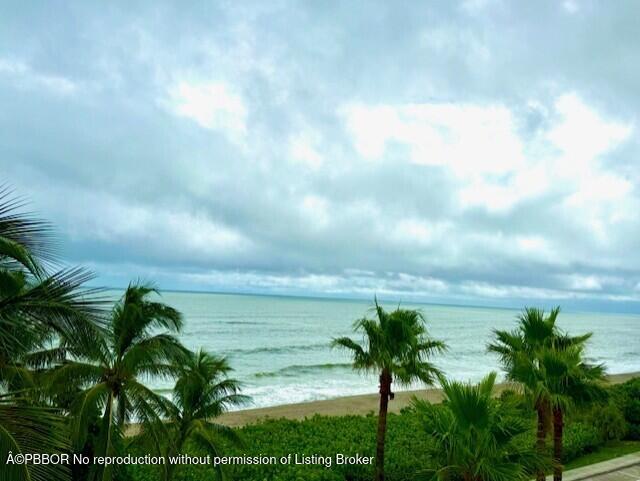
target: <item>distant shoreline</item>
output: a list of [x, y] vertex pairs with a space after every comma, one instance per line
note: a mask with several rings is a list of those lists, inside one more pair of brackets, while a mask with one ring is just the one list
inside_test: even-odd
[[[351, 295], [339, 296], [333, 296], [323, 293], [314, 294], [310, 293], [293, 293], [232, 291], [165, 288], [159, 288], [161, 293], [208, 295], [229, 295], [233, 296], [260, 297], [283, 299], [321, 301], [352, 302], [366, 304], [371, 306], [372, 302], [370, 297], [365, 296], [360, 297]], [[404, 298], [400, 296], [388, 297], [384, 296], [378, 298], [381, 303], [397, 304], [398, 300], [403, 304], [421, 306], [457, 308], [466, 308], [489, 309], [512, 311], [521, 311], [523, 303], [528, 304], [524, 301], [519, 299], [512, 305], [508, 304], [500, 304], [484, 303], [478, 300], [466, 302], [462, 301], [456, 302], [444, 299], [431, 300], [411, 298]], [[578, 313], [593, 313], [609, 315], [636, 315], [640, 314], [637, 309], [610, 309], [578, 307], [563, 308], [563, 312]], [[90, 285], [89, 288], [110, 291], [124, 291], [126, 287], [117, 287], [105, 285]], [[640, 305], [637, 301], [627, 301], [636, 305]], [[555, 304], [550, 302], [549, 307]]]
[[[259, 297], [300, 300], [321, 301], [352, 302], [365, 304], [371, 307], [372, 303], [371, 298], [363, 295], [362, 297], [340, 296], [332, 296], [324, 294], [312, 295], [314, 294], [289, 294], [270, 292], [223, 291], [211, 290], [199, 290], [160, 288], [160, 294], [168, 293], [206, 295], [230, 295], [234, 296]], [[426, 300], [404, 299], [401, 303], [411, 305], [462, 308], [494, 309], [498, 310], [521, 311], [521, 305], [507, 306], [477, 303], [455, 303], [444, 301], [430, 301]], [[102, 286], [92, 286], [92, 288], [101, 289], [108, 291], [124, 291], [126, 287]], [[398, 304], [397, 296], [393, 298], [377, 297], [381, 303], [389, 303]], [[571, 311], [574, 312], [594, 312], [599, 313], [599, 311]], [[616, 315], [617, 311], [611, 311]]]
[[[225, 413], [217, 418], [216, 422], [232, 427], [239, 427], [270, 419], [286, 419], [299, 420], [316, 415], [333, 416], [356, 415], [366, 415], [370, 413], [377, 413], [379, 398], [377, 393], [339, 397], [331, 399], [247, 409]], [[413, 396], [435, 403], [442, 402], [442, 390], [438, 388], [429, 388], [418, 390], [396, 392], [394, 399], [389, 404], [389, 412], [397, 413], [403, 408], [409, 406]], [[619, 384], [636, 377], [640, 377], [640, 372], [611, 374], [607, 377], [609, 384]], [[135, 424], [130, 424], [125, 432], [129, 436], [137, 434], [139, 426]], [[496, 385], [496, 395], [513, 385], [508, 382]]]

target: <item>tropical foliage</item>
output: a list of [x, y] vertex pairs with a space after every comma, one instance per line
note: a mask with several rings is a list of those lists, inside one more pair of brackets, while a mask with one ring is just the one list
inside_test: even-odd
[[530, 426], [526, 419], [519, 416], [515, 405], [505, 402], [501, 403], [493, 397], [496, 373], [491, 373], [477, 385], [466, 384], [441, 380], [445, 400], [442, 408], [438, 408], [424, 401], [414, 400], [414, 405], [423, 418], [424, 429], [431, 440], [427, 448], [435, 462], [435, 467], [426, 471], [429, 479], [441, 481], [460, 479], [467, 481], [508, 481], [527, 480], [536, 470], [545, 468], [544, 457], [537, 455], [531, 446], [522, 443], [519, 437], [529, 431]]
[[621, 385], [612, 388], [612, 392], [613, 408], [620, 411], [625, 421], [626, 433], [630, 440], [631, 439], [640, 441], [640, 377], [629, 381]]
[[[302, 421], [273, 420], [234, 430], [215, 421], [227, 410], [247, 403], [226, 359], [207, 352], [187, 350], [178, 339], [183, 323], [181, 313], [165, 303], [151, 283], [132, 282], [120, 299], [109, 299], [104, 292], [83, 287], [92, 276], [85, 269], [64, 267], [56, 256], [55, 237], [49, 224], [23, 212], [23, 203], [0, 187], [0, 463], [0, 481], [137, 480], [159, 479], [193, 481], [227, 476], [249, 480], [278, 479], [358, 480], [385, 479], [402, 480], [425, 476], [435, 479], [495, 480], [524, 479], [535, 471], [540, 479], [552, 460], [556, 481], [562, 478], [562, 462], [623, 436], [638, 437], [640, 421], [640, 386], [636, 380], [614, 389], [606, 401], [603, 386], [604, 366], [587, 363], [584, 348], [591, 334], [571, 337], [557, 327], [558, 308], [547, 314], [537, 309], [524, 309], [515, 331], [497, 331], [489, 350], [498, 354], [508, 380], [520, 386], [523, 394], [513, 393], [494, 399], [495, 373], [476, 385], [449, 382], [431, 362], [432, 356], [444, 350], [446, 345], [428, 336], [425, 319], [419, 311], [398, 308], [388, 312], [375, 301], [374, 318], [355, 321], [354, 330], [362, 335], [362, 343], [346, 337], [333, 340], [333, 347], [345, 348], [352, 356], [354, 369], [379, 376], [379, 416], [316, 417]], [[340, 464], [279, 466], [242, 465], [212, 472], [210, 466], [127, 466], [119, 470], [108, 464], [71, 465], [8, 462], [9, 456], [37, 453], [107, 456], [131, 453], [153, 450], [165, 460], [183, 454], [274, 455], [313, 453], [335, 461], [337, 453], [376, 458], [375, 466]], [[441, 382], [446, 400], [441, 406], [417, 402], [400, 415], [387, 413], [393, 385], [431, 384]], [[149, 389], [147, 381], [160, 378], [175, 380], [172, 400]], [[131, 422], [140, 423], [140, 435], [129, 439], [124, 433]], [[553, 452], [546, 448], [546, 438], [553, 427]]]
[[[230, 456], [268, 454], [278, 457], [292, 453], [314, 453], [324, 457], [335, 457], [336, 453], [374, 457], [377, 417], [372, 413], [367, 416], [317, 416], [299, 421], [283, 419], [269, 420], [235, 429], [238, 436], [245, 440], [244, 446], [228, 446], [225, 453]], [[428, 470], [439, 467], [438, 461], [431, 454], [431, 437], [425, 430], [425, 414], [413, 409], [405, 409], [401, 414], [389, 413], [386, 447], [385, 478], [390, 481], [409, 481], [425, 479]], [[374, 475], [374, 467], [370, 465], [338, 465], [334, 462], [330, 469], [322, 465], [240, 465], [231, 467], [230, 476], [234, 479], [245, 481], [261, 481], [265, 480], [292, 481], [306, 480], [319, 481], [371, 481]], [[565, 461], [578, 461], [607, 445], [607, 441], [600, 436], [600, 430], [591, 422], [591, 408], [577, 408], [571, 412], [564, 434]], [[521, 410], [518, 406], [526, 403], [522, 395], [513, 393], [508, 396], [500, 396], [496, 400], [501, 411], [503, 403], [512, 414], [528, 423], [529, 429], [524, 435], [518, 436], [518, 448], [534, 447], [535, 441], [535, 413], [529, 409]], [[175, 476], [175, 481], [210, 481], [212, 476], [211, 468], [206, 466], [182, 466]], [[162, 474], [159, 466], [129, 466], [124, 479], [132, 481], [154, 481], [161, 478]], [[186, 444], [184, 451], [192, 455], [202, 455], [206, 452]], [[137, 440], [131, 440], [131, 449], [142, 452]], [[445, 405], [434, 404], [431, 408], [435, 410], [446, 409]], [[623, 386], [615, 386], [611, 390], [615, 392]], [[639, 451], [640, 443], [636, 442]]]
[[[250, 398], [239, 394], [239, 382], [227, 377], [231, 370], [226, 358], [217, 357], [202, 350], [190, 354], [182, 367], [173, 392], [174, 400], [170, 410], [167, 442], [161, 443], [166, 458], [182, 454], [186, 444], [214, 456], [218, 456], [222, 453], [221, 443], [225, 441], [235, 445], [242, 445], [240, 438], [233, 429], [213, 421], [231, 407], [237, 407], [247, 403]], [[167, 461], [166, 478], [172, 479], [176, 465]], [[216, 466], [218, 473], [222, 478], [226, 474], [223, 470], [223, 466]]]
[[[550, 424], [553, 426], [554, 450], [554, 479], [558, 480], [562, 479], [562, 442], [564, 423], [564, 413], [575, 403], [594, 401], [602, 397], [603, 392], [600, 383], [604, 378], [604, 367], [600, 365], [592, 365], [584, 360], [584, 347], [591, 334], [573, 337], [561, 332], [556, 324], [560, 309], [555, 307], [547, 317], [541, 309], [528, 308], [520, 315], [518, 328], [512, 332], [504, 331], [495, 331], [496, 341], [488, 346], [490, 351], [498, 354], [508, 379], [522, 386], [537, 414], [537, 447], [540, 455], [544, 455], [546, 448], [546, 440]], [[538, 470], [537, 480], [545, 479], [544, 470]]]
[[380, 399], [376, 448], [376, 481], [384, 480], [384, 454], [386, 431], [386, 420], [389, 400], [394, 396], [391, 389], [393, 381], [404, 386], [417, 381], [427, 384], [433, 384], [440, 371], [428, 360], [432, 355], [445, 349], [445, 343], [428, 337], [423, 316], [419, 311], [399, 308], [391, 312], [386, 311], [375, 301], [376, 319], [363, 318], [355, 322], [354, 330], [363, 334], [364, 346], [347, 337], [335, 339], [332, 345], [347, 349], [353, 355], [353, 367], [358, 370], [378, 374]]
[[[107, 298], [95, 290], [82, 288], [92, 275], [80, 268], [57, 268], [53, 233], [48, 224], [22, 212], [22, 203], [14, 199], [7, 190], [0, 190], [0, 457], [2, 461], [0, 480], [60, 480], [113, 479], [115, 475], [111, 464], [72, 465], [37, 463], [8, 463], [9, 456], [38, 453], [53, 454], [80, 453], [89, 457], [122, 454], [125, 444], [123, 434], [127, 423], [134, 421], [144, 424], [146, 431], [166, 436], [176, 430], [164, 424], [168, 419], [187, 427], [188, 439], [196, 441], [216, 431], [233, 438], [233, 432], [209, 422], [208, 418], [245, 398], [237, 394], [237, 383], [223, 378], [229, 369], [225, 361], [204, 353], [192, 354], [175, 337], [182, 327], [182, 317], [179, 312], [159, 300], [159, 294], [150, 284], [132, 283], [109, 312], [106, 308]], [[157, 377], [177, 377], [176, 405], [147, 387], [144, 382]], [[199, 381], [198, 375], [204, 376], [199, 385], [200, 405], [189, 394], [189, 385]]]
[[[178, 372], [179, 366], [188, 358], [186, 350], [172, 333], [178, 333], [183, 323], [180, 312], [150, 297], [158, 292], [149, 285], [131, 283], [120, 301], [115, 304], [110, 320], [100, 337], [96, 337], [89, 348], [71, 345], [67, 348], [71, 356], [52, 371], [50, 378], [50, 389], [58, 395], [73, 396], [73, 391], [79, 389], [70, 408], [73, 419], [72, 437], [75, 449], [84, 450], [90, 431], [96, 429], [99, 433], [92, 454], [110, 457], [116, 453], [116, 446], [121, 442], [123, 426], [131, 420], [158, 426], [171, 410], [167, 400], [144, 385], [141, 379], [152, 377], [170, 377]], [[92, 477], [111, 479], [111, 466], [107, 466], [100, 472], [92, 473]]]
[[[51, 228], [47, 223], [22, 212], [23, 202], [15, 198], [7, 188], [1, 188], [0, 193], [0, 457], [4, 463], [9, 452], [15, 453], [45, 452], [58, 453], [68, 449], [68, 438], [62, 428], [64, 421], [58, 410], [43, 405], [36, 380], [50, 360], [62, 355], [61, 349], [51, 349], [51, 344], [57, 340], [75, 339], [85, 346], [100, 328], [101, 318], [100, 302], [92, 291], [80, 288], [92, 276], [83, 269], [58, 267]], [[0, 479], [21, 480], [52, 480], [65, 479], [68, 473], [64, 467], [53, 465], [14, 465], [5, 465], [0, 472]]]

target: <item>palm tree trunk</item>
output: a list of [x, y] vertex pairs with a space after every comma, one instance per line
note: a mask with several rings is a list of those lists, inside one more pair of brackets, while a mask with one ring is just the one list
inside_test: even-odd
[[176, 465], [169, 462], [169, 460], [167, 459], [164, 473], [165, 477], [165, 481], [172, 481], [174, 476]]
[[117, 404], [117, 425], [119, 429], [123, 428], [125, 424], [126, 411], [127, 409], [126, 403], [126, 399], [121, 392], [118, 397]]
[[[536, 406], [537, 416], [537, 431], [536, 448], [538, 452], [541, 456], [545, 456], [546, 446], [546, 437], [547, 433], [546, 426], [546, 413], [545, 408], [542, 404], [538, 403]], [[544, 470], [540, 469], [537, 473], [536, 477], [536, 481], [545, 481], [546, 477]]]
[[[101, 435], [106, 436], [104, 450], [104, 456], [113, 456], [113, 443], [112, 439], [113, 423], [113, 406], [114, 400], [112, 392], [109, 392], [105, 408], [105, 412], [103, 418], [103, 428], [106, 432], [101, 433]], [[102, 475], [102, 481], [110, 481], [112, 478], [112, 464], [108, 464], [103, 468]]]
[[376, 456], [375, 481], [384, 481], [384, 459], [385, 443], [388, 403], [391, 391], [391, 382], [392, 380], [390, 372], [385, 368], [380, 375], [380, 401], [376, 447]]
[[[178, 432], [178, 438], [175, 443], [175, 445], [167, 448], [168, 449], [174, 448], [173, 454], [178, 456], [182, 453], [182, 449], [187, 436], [185, 432], [181, 426]], [[169, 462], [169, 459], [166, 459], [166, 463], [167, 463], [165, 471], [165, 481], [172, 481], [175, 473], [175, 468], [178, 466]], [[171, 444], [171, 441], [168, 442]]]
[[553, 409], [553, 418], [554, 444], [553, 449], [554, 467], [553, 481], [562, 481], [562, 473], [563, 469], [562, 464], [563, 436], [563, 413], [561, 409], [557, 407]]

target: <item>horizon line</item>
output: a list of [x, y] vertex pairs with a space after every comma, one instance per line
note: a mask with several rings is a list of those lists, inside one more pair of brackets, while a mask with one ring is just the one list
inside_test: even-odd
[[[159, 288], [159, 292], [193, 294], [202, 294], [225, 295], [269, 297], [317, 300], [336, 301], [368, 302], [365, 297], [354, 297], [348, 294], [343, 296], [339, 295], [321, 294], [316, 295], [311, 293], [303, 294], [289, 293], [291, 294], [260, 292], [234, 291], [188, 289], [172, 288]], [[435, 302], [411, 300], [401, 301], [392, 301], [385, 297], [382, 297], [382, 302], [389, 303], [393, 302], [411, 304], [449, 307], [492, 309], [518, 311], [531, 306], [523, 303], [522, 307], [493, 305], [489, 303], [485, 305], [473, 303], [467, 303]], [[549, 304], [557, 305], [561, 307], [561, 311], [577, 313], [630, 314], [640, 315], [640, 312], [620, 311], [614, 311], [578, 309], [574, 308], [564, 309], [560, 303], [555, 303], [549, 302]], [[127, 287], [120, 287], [105, 285], [93, 287], [108, 290], [125, 290]]]

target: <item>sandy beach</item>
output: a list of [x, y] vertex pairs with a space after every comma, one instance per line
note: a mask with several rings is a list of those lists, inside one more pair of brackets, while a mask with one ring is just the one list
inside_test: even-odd
[[[303, 419], [317, 414], [322, 415], [365, 415], [371, 412], [377, 413], [379, 400], [378, 393], [342, 397], [334, 399], [313, 401], [304, 403], [282, 405], [263, 408], [241, 410], [227, 413], [218, 418], [219, 422], [229, 426], [241, 426], [270, 418]], [[409, 405], [413, 396], [433, 402], [442, 402], [442, 393], [441, 389], [432, 388], [419, 390], [396, 392], [394, 400], [389, 403], [389, 412], [397, 412]], [[640, 376], [640, 372], [633, 373], [615, 374], [608, 377], [610, 383], [615, 384], [624, 382], [629, 379]], [[496, 391], [496, 396], [508, 388], [509, 384], [498, 384]]]
[[[217, 422], [233, 427], [237, 427], [258, 422], [267, 419], [278, 419], [282, 418], [299, 420], [316, 415], [336, 416], [345, 415], [364, 415], [377, 412], [378, 408], [379, 397], [377, 393], [342, 397], [333, 399], [313, 401], [304, 403], [287, 404], [262, 408], [247, 409], [225, 413], [217, 419]], [[389, 403], [389, 412], [398, 412], [403, 408], [409, 405], [413, 396], [436, 403], [442, 401], [442, 390], [434, 388], [419, 390], [396, 392], [394, 400]], [[634, 377], [640, 377], [640, 372], [616, 374], [608, 376], [609, 383], [614, 384], [622, 383]], [[127, 430], [127, 436], [135, 435], [138, 431], [138, 425], [131, 425]], [[496, 385], [496, 396], [509, 387], [508, 383]]]

